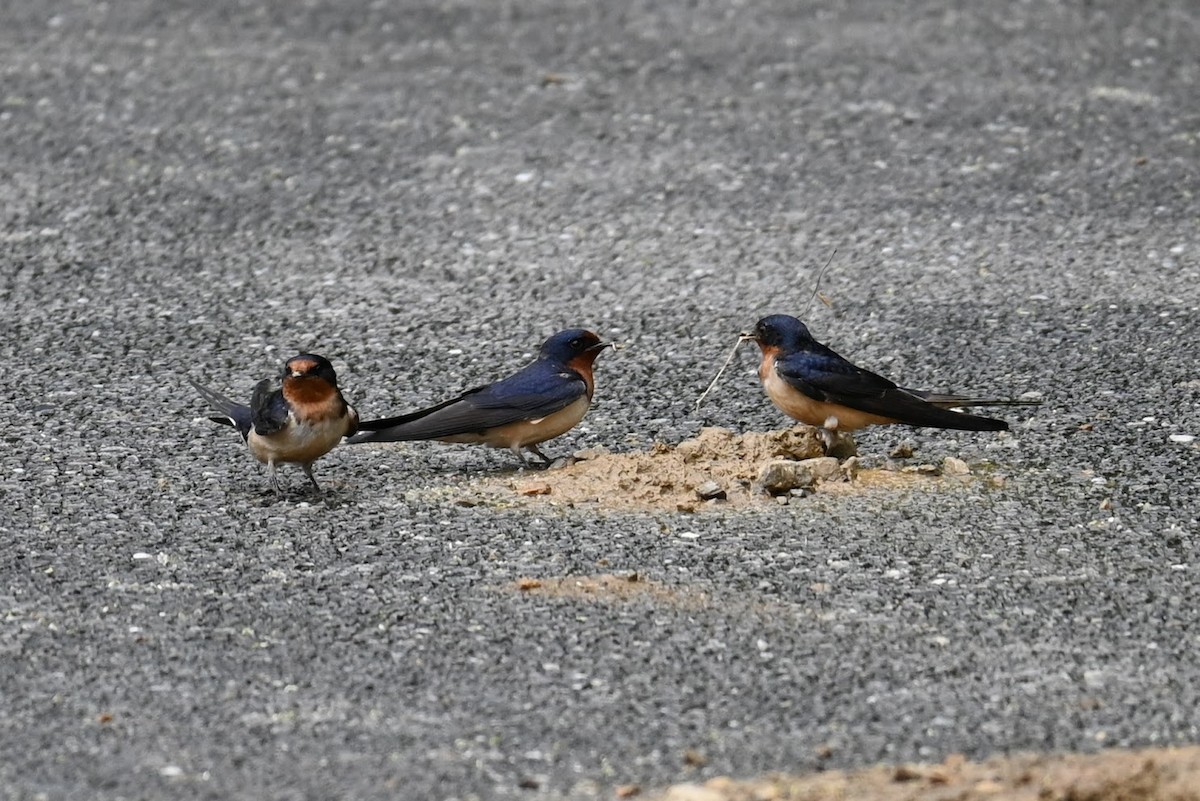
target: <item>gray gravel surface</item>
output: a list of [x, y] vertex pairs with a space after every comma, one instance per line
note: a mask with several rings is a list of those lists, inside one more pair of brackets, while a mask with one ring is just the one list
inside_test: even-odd
[[[1200, 10], [1189, 0], [1007, 3], [840, 0], [739, 2], [207, 2], [47, 0], [0, 9], [0, 275], [3, 449], [0, 453], [0, 797], [60, 799], [585, 798], [705, 776], [1010, 751], [1200, 741], [1199, 446], [1168, 437], [1200, 434], [1200, 94]], [[880, 430], [859, 436], [862, 451], [882, 455], [911, 438], [921, 462], [955, 456], [1007, 478], [1002, 487], [812, 498], [733, 515], [613, 514], [458, 506], [456, 490], [466, 480], [513, 470], [507, 453], [425, 443], [338, 449], [316, 466], [332, 502], [308, 504], [299, 470], [282, 471], [294, 493], [282, 502], [232, 433], [209, 424], [186, 378], [241, 396], [298, 350], [333, 357], [347, 395], [368, 416], [405, 410], [512, 370], [555, 328], [584, 324], [629, 346], [601, 357], [593, 412], [551, 452], [601, 445], [620, 451], [684, 439], [706, 422], [757, 431], [785, 424], [756, 387], [748, 351], [696, 417], [689, 408], [739, 331], [765, 312], [803, 313], [817, 336], [861, 363], [917, 387], [1044, 395], [1042, 408], [1012, 412], [1012, 434]], [[600, 604], [512, 592], [515, 579], [627, 571], [679, 590], [679, 599]], [[806, 307], [817, 269], [836, 250], [820, 301]]]

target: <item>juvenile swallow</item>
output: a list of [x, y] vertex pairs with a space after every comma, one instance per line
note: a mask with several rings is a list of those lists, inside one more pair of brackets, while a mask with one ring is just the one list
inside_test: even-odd
[[1000, 431], [1009, 429], [1006, 421], [949, 410], [958, 407], [985, 405], [1026, 405], [1037, 401], [978, 398], [902, 388], [885, 378], [855, 365], [813, 338], [801, 320], [787, 315], [772, 315], [760, 319], [752, 332], [742, 334], [743, 339], [753, 339], [763, 353], [758, 373], [767, 395], [780, 410], [796, 420], [820, 428], [827, 449], [832, 446], [837, 431], [853, 431], [869, 425], [903, 424], [913, 426], [979, 431]]
[[360, 423], [362, 432], [350, 439], [350, 443], [426, 440], [460, 443], [481, 443], [493, 447], [509, 449], [527, 466], [523, 449], [534, 453], [547, 464], [552, 461], [536, 446], [568, 431], [581, 421], [588, 409], [594, 392], [593, 363], [601, 351], [612, 344], [602, 341], [595, 333], [582, 329], [567, 329], [554, 334], [541, 345], [537, 359], [516, 373], [499, 381], [472, 389], [431, 407], [403, 415]]
[[273, 391], [271, 379], [264, 379], [255, 386], [249, 407], [238, 403], [194, 381], [190, 382], [209, 405], [222, 416], [209, 419], [235, 427], [255, 458], [268, 465], [272, 483], [277, 493], [282, 494], [276, 472], [277, 462], [298, 463], [319, 496], [321, 492], [312, 471], [313, 463], [332, 449], [345, 436], [353, 435], [358, 430], [358, 413], [346, 402], [337, 385], [336, 374], [330, 362], [320, 355], [301, 354], [288, 359], [282, 370], [282, 387]]

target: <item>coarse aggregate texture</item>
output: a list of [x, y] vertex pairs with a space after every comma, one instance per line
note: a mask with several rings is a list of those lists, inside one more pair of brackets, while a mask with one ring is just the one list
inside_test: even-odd
[[[1200, 487], [1200, 379], [1194, 345], [1200, 338], [1200, 11], [1191, 0], [1001, 3], [874, 0], [634, 2], [233, 2], [45, 0], [0, 8], [0, 425], [0, 799], [584, 798], [708, 777], [1010, 752], [1200, 742]], [[461, 506], [457, 487], [514, 468], [510, 453], [428, 443], [338, 448], [315, 467], [330, 503], [308, 499], [299, 470], [281, 471], [292, 493], [281, 502], [230, 430], [211, 425], [187, 378], [239, 397], [302, 349], [333, 358], [345, 393], [369, 417], [411, 409], [516, 369], [554, 329], [582, 324], [628, 345], [597, 360], [597, 400], [584, 423], [546, 449], [631, 451], [693, 437], [704, 424], [765, 431], [788, 422], [761, 396], [748, 348], [698, 414], [691, 407], [740, 330], [772, 311], [803, 315], [815, 335], [854, 361], [913, 387], [1043, 396], [1043, 406], [1011, 411], [1011, 434], [878, 430], [858, 434], [860, 452], [884, 454], [904, 438], [931, 464], [951, 456], [1004, 478], [940, 493], [844, 494], [706, 515]], [[609, 603], [517, 591], [514, 581], [632, 573], [704, 604], [640, 594]], [[807, 305], [819, 267], [832, 255], [819, 300]]]

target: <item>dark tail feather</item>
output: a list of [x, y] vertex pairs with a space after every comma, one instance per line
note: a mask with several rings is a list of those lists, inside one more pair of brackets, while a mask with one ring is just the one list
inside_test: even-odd
[[872, 408], [867, 410], [892, 418], [900, 423], [917, 427], [932, 427], [948, 429], [979, 431], [997, 431], [1008, 430], [1009, 426], [1005, 421], [987, 417], [952, 411], [929, 402], [906, 390], [896, 389], [886, 394], [877, 408]]
[[359, 422], [359, 431], [374, 432], [411, 422], [422, 418], [442, 407], [442, 406], [430, 408], [411, 413], [391, 417]]
[[934, 405], [944, 409], [973, 407], [978, 406], [1017, 406], [1040, 405], [1043, 401], [1034, 399], [987, 397], [974, 397], [949, 393], [940, 393], [928, 391], [903, 388], [904, 391]]
[[982, 416], [955, 412], [935, 406], [930, 407], [940, 412], [935, 422], [924, 423], [920, 425], [929, 425], [949, 429], [976, 431], [1005, 431], [1010, 429], [1006, 421]]
[[429, 407], [408, 413], [391, 417], [358, 422], [359, 433], [347, 440], [348, 445], [369, 442], [411, 441], [416, 440], [435, 439], [440, 435], [459, 433], [455, 431], [429, 430], [429, 426], [420, 426], [408, 431], [396, 430], [400, 426], [418, 421], [455, 404], [480, 390], [477, 388]]
[[223, 416], [208, 418], [215, 422], [231, 426], [237, 429], [242, 438], [246, 440], [252, 424], [251, 417], [251, 409], [248, 405], [239, 404], [216, 392], [193, 381], [189, 381], [203, 399], [211, 408]]
[[409, 437], [400, 432], [389, 429], [424, 418], [429, 414], [443, 407], [445, 404], [411, 413], [386, 418], [364, 421], [360, 421], [358, 427], [359, 432], [347, 440], [347, 444], [356, 444], [368, 442], [378, 442], [426, 439], [420, 432], [414, 432], [413, 436]]

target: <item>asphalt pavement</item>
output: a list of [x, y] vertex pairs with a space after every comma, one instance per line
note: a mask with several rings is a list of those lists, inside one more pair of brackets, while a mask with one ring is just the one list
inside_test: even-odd
[[[1200, 9], [1189, 0], [1010, 3], [845, 0], [733, 2], [125, 2], [47, 1], [0, 8], [0, 427], [0, 799], [612, 798], [615, 786], [969, 754], [1200, 742], [1200, 369]], [[697, 414], [691, 407], [741, 329], [771, 312], [803, 315], [815, 335], [849, 358], [913, 387], [1043, 396], [1043, 406], [1010, 412], [1010, 434], [879, 430], [859, 435], [860, 450], [882, 460], [903, 438], [917, 445], [917, 463], [960, 457], [989, 478], [957, 488], [817, 496], [749, 511], [684, 514], [461, 504], [468, 482], [515, 469], [506, 452], [436, 444], [341, 447], [316, 465], [331, 502], [309, 502], [299, 470], [283, 468], [284, 501], [230, 431], [210, 424], [188, 378], [241, 398], [296, 351], [330, 356], [349, 400], [370, 417], [412, 409], [515, 369], [558, 327], [587, 326], [628, 346], [597, 361], [597, 401], [581, 426], [546, 448], [558, 455], [597, 445], [624, 452], [683, 440], [707, 424], [765, 431], [788, 423], [761, 395], [748, 349]], [[664, 591], [603, 602], [514, 590], [518, 579], [633, 573]], [[832, 256], [819, 299], [809, 302], [818, 269]]]

